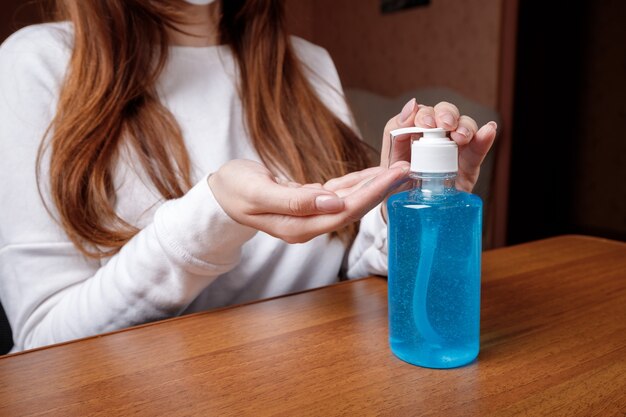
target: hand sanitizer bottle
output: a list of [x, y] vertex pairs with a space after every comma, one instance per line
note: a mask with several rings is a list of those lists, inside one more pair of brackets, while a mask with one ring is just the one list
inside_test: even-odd
[[424, 129], [415, 127], [398, 129], [391, 132], [392, 143], [397, 135], [422, 133], [422, 138], [411, 142], [411, 189], [393, 194], [388, 200], [388, 271], [389, 329], [391, 350], [399, 358], [409, 363], [430, 368], [454, 368], [471, 362], [478, 356], [479, 346], [481, 233], [482, 229], [482, 201], [478, 196], [457, 190], [454, 186], [458, 168], [458, 149], [456, 143], [448, 138], [444, 129]]

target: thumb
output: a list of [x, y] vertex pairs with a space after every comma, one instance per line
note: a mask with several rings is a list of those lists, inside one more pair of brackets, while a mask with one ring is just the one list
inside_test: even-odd
[[278, 184], [273, 184], [266, 189], [264, 193], [264, 198], [259, 211], [263, 213], [281, 214], [293, 216], [309, 216], [318, 214], [335, 213], [344, 210], [344, 200], [332, 192], [321, 188], [299, 187], [290, 187]]
[[414, 125], [414, 120], [419, 108], [415, 98], [411, 98], [405, 105], [399, 114], [389, 120], [385, 127], [382, 140], [381, 161], [381, 167], [388, 168], [394, 162], [398, 160], [405, 159], [410, 153], [410, 147], [406, 140], [410, 135], [399, 136], [396, 140], [397, 144], [395, 144], [393, 150], [389, 135], [392, 130], [404, 127], [409, 127]]

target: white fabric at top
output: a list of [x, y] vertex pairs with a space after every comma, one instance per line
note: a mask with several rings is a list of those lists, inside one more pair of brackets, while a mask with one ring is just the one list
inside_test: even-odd
[[[244, 129], [244, 118], [237, 90], [233, 57], [227, 47], [172, 47], [170, 59], [159, 81], [158, 89], [162, 100], [179, 121], [193, 164], [193, 175], [197, 185], [180, 199], [164, 202], [132, 162], [132, 154], [125, 151], [116, 173], [117, 211], [125, 219], [143, 229], [117, 255], [100, 261], [85, 258], [76, 250], [60, 227], [46, 211], [38, 193], [35, 175], [35, 160], [41, 140], [55, 112], [56, 103], [71, 51], [72, 35], [69, 23], [30, 26], [14, 34], [0, 48], [0, 238], [0, 297], [12, 327], [16, 351], [96, 334], [170, 316], [322, 286], [336, 281], [346, 250], [339, 240], [321, 236], [303, 244], [292, 245], [236, 223], [219, 207], [206, 182], [206, 176], [233, 158], [259, 159]], [[342, 94], [338, 76], [327, 51], [298, 38], [291, 38], [295, 49], [310, 71], [310, 79], [325, 104], [347, 123], [353, 124]], [[348, 259], [348, 276], [353, 277], [386, 273], [385, 228], [379, 210], [375, 209], [366, 216]], [[44, 177], [43, 196], [49, 199]], [[45, 157], [42, 173], [48, 172]]]

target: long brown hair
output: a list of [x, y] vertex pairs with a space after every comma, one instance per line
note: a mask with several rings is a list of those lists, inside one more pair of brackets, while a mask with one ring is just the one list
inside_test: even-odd
[[[49, 140], [42, 142], [38, 159], [38, 178], [43, 153], [50, 148], [50, 192], [61, 225], [78, 249], [87, 256], [97, 258], [113, 255], [139, 230], [118, 216], [114, 210], [115, 194], [112, 174], [122, 142], [135, 151], [139, 163], [164, 199], [180, 198], [192, 185], [190, 161], [179, 126], [171, 113], [158, 99], [155, 85], [168, 57], [168, 30], [176, 30], [182, 0], [155, 1], [145, 0], [57, 0], [57, 19], [72, 21], [74, 33], [74, 46], [65, 80], [61, 90], [56, 115], [50, 126]], [[367, 146], [321, 102], [309, 82], [292, 48], [286, 29], [282, 0], [227, 0], [222, 3], [222, 15], [219, 26], [221, 42], [230, 45], [238, 64], [240, 79], [239, 88], [246, 118], [246, 126], [255, 147], [264, 163], [275, 172], [282, 171], [298, 182], [322, 182], [369, 165]], [[338, 232], [343, 239], [355, 235], [355, 225]]]

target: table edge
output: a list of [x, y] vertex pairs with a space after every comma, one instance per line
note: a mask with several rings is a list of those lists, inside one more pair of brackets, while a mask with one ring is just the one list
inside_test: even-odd
[[125, 328], [67, 341], [43, 346], [18, 352], [0, 355], [0, 360], [12, 358], [25, 354], [32, 353], [86, 341], [114, 335], [126, 332], [171, 322], [214, 313], [222, 311], [274, 300], [306, 293], [318, 291], [338, 286], [349, 284], [360, 281], [377, 280], [386, 280], [386, 277], [382, 276], [373, 275], [366, 277], [344, 280], [328, 285], [280, 295], [274, 297], [264, 298], [247, 302], [235, 304], [217, 308], [154, 321]]
[[[354, 279], [350, 279], [324, 286], [291, 293], [284, 294], [273, 297], [260, 299], [190, 314], [163, 319], [104, 333], [44, 346], [18, 352], [0, 355], [0, 360], [12, 358], [22, 355], [85, 341], [100, 338], [170, 322], [213, 313], [245, 306], [274, 300], [310, 292], [322, 290], [337, 286], [345, 285], [360, 281], [373, 280], [386, 280], [386, 277], [373, 275], [371, 276]], [[610, 239], [585, 235], [573, 234], [567, 234], [536, 240], [484, 251], [483, 254], [501, 251], [521, 246], [531, 245], [536, 243], [554, 240], [589, 240], [611, 245], [616, 245], [626, 247], [626, 243]]]
[[614, 246], [618, 246], [626, 248], [626, 242], [605, 238], [601, 237], [577, 234], [563, 234], [565, 235], [560, 235], [536, 240], [532, 241], [524, 242], [498, 248], [491, 249], [483, 252], [483, 254], [504, 250], [517, 247], [530, 245], [539, 243], [543, 242], [547, 242], [557, 240], [582, 240], [593, 241], [599, 243], [606, 244]]

